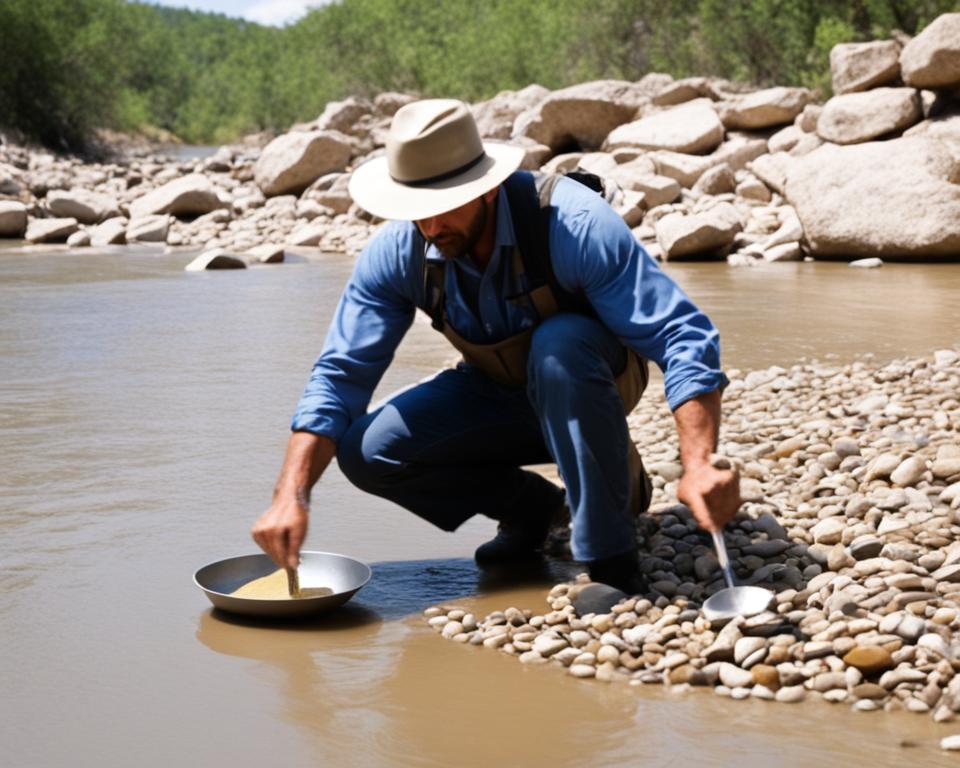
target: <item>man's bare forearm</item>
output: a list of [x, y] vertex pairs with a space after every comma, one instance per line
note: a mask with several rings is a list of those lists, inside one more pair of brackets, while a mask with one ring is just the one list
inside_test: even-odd
[[739, 481], [736, 471], [732, 469], [721, 469], [711, 464], [710, 458], [716, 449], [718, 441], [721, 407], [721, 392], [717, 390], [689, 400], [677, 408], [674, 412], [679, 437], [681, 457], [684, 472], [677, 489], [678, 499], [689, 507], [699, 524], [706, 530], [718, 531], [732, 518], [740, 504]]
[[326, 469], [336, 452], [336, 444], [328, 437], [307, 432], [293, 432], [290, 437], [283, 464], [273, 494], [274, 499], [286, 495], [294, 495], [304, 504], [309, 497], [310, 491]]
[[673, 413], [677, 425], [680, 448], [681, 462], [686, 470], [709, 463], [710, 456], [716, 449], [718, 440], [721, 415], [721, 395], [718, 389], [683, 402]]

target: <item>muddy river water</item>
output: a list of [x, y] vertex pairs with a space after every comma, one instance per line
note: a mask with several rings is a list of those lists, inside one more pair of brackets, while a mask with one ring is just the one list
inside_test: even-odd
[[[0, 249], [0, 764], [7, 766], [207, 766], [662, 765], [735, 766], [953, 765], [958, 759], [938, 749], [939, 739], [960, 729], [909, 713], [852, 713], [846, 705], [732, 702], [702, 690], [679, 696], [662, 689], [577, 681], [552, 664], [531, 669], [500, 653], [441, 640], [421, 619], [420, 610], [438, 601], [469, 604], [478, 613], [508, 606], [541, 608], [551, 577], [523, 584], [492, 583], [476, 572], [470, 554], [494, 529], [493, 521], [472, 519], [455, 535], [439, 532], [403, 510], [352, 489], [334, 467], [318, 486], [307, 548], [342, 552], [374, 564], [374, 579], [346, 608], [326, 618], [289, 626], [243, 622], [215, 612], [190, 580], [195, 569], [211, 560], [255, 551], [248, 527], [267, 504], [282, 454], [290, 416], [352, 261], [342, 256], [241, 272], [192, 274], [181, 271], [192, 255], [129, 250], [24, 252]], [[839, 264], [774, 265], [750, 269], [703, 264], [668, 268], [711, 315], [722, 331], [725, 366], [746, 369], [815, 358], [845, 360], [873, 352], [880, 359], [925, 354], [957, 342], [958, 265], [897, 266], [862, 272]], [[444, 340], [421, 321], [411, 329], [377, 396], [428, 375], [452, 356]]]

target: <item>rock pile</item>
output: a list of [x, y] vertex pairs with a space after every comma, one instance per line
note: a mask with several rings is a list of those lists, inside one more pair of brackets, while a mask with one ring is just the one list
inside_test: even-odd
[[[960, 13], [944, 14], [906, 44], [893, 40], [837, 45], [830, 55], [835, 96], [819, 106], [807, 89], [779, 87], [753, 90], [714, 78], [674, 78], [654, 72], [635, 82], [607, 80], [584, 83], [552, 92], [536, 84], [472, 106], [483, 135], [523, 146], [525, 168], [561, 172], [578, 166], [602, 176], [610, 182], [612, 203], [647, 249], [661, 259], [727, 257], [733, 264], [818, 258], [960, 256]], [[347, 188], [352, 169], [382, 150], [392, 114], [415, 96], [385, 92], [372, 100], [354, 98], [328, 104], [317, 120], [297, 126], [261, 147], [257, 142], [223, 147], [207, 160], [177, 164], [152, 155], [105, 164], [88, 164], [0, 144], [0, 237], [24, 237], [31, 242], [66, 241], [73, 246], [150, 242], [225, 251], [248, 264], [255, 246], [309, 245], [328, 251], [359, 252], [376, 224], [351, 201]]]
[[848, 703], [856, 710], [897, 709], [931, 713], [936, 721], [954, 720], [960, 712], [960, 434], [960, 353], [942, 349], [931, 358], [896, 361], [882, 367], [863, 361], [845, 366], [809, 364], [742, 373], [734, 371], [725, 398], [722, 450], [741, 470], [744, 505], [724, 533], [739, 580], [775, 590], [775, 603], [767, 613], [717, 626], [705, 620], [698, 609], [704, 599], [725, 586], [707, 535], [698, 529], [688, 510], [674, 501], [681, 469], [672, 418], [662, 398], [652, 394], [630, 415], [631, 431], [653, 479], [655, 494], [651, 513], [640, 520], [638, 539], [649, 590], [615, 605], [610, 613], [578, 615], [572, 602], [586, 577], [553, 587], [547, 598], [548, 610], [537, 613], [512, 607], [479, 618], [454, 605], [426, 609], [427, 621], [446, 638], [515, 655], [523, 663], [556, 663], [577, 677], [674, 686], [713, 686], [717, 695], [794, 702], [809, 698]]

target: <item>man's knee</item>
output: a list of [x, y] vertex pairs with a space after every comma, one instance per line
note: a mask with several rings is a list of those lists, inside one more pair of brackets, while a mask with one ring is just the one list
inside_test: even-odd
[[605, 341], [602, 336], [609, 333], [595, 320], [587, 316], [569, 313], [561, 313], [548, 318], [535, 329], [532, 336], [528, 362], [528, 379], [533, 387], [552, 387], [568, 385], [582, 379], [594, 379], [597, 375], [608, 376], [612, 374], [610, 363], [606, 358]]
[[336, 456], [339, 468], [344, 475], [352, 484], [365, 491], [374, 492], [384, 481], [384, 463], [377, 459], [377, 450], [372, 446], [371, 429], [373, 422], [371, 415], [367, 414], [355, 420], [348, 428], [338, 442]]

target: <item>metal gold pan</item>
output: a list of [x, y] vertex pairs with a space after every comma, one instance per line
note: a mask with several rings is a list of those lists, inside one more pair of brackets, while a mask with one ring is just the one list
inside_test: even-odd
[[343, 555], [328, 552], [302, 551], [299, 569], [300, 586], [304, 588], [325, 587], [332, 590], [332, 594], [294, 599], [258, 599], [238, 597], [229, 594], [252, 580], [274, 573], [278, 568], [266, 554], [253, 554], [224, 559], [202, 566], [194, 575], [194, 582], [217, 608], [234, 613], [264, 617], [288, 617], [308, 615], [332, 610], [345, 603], [370, 580], [372, 572], [365, 563]]

